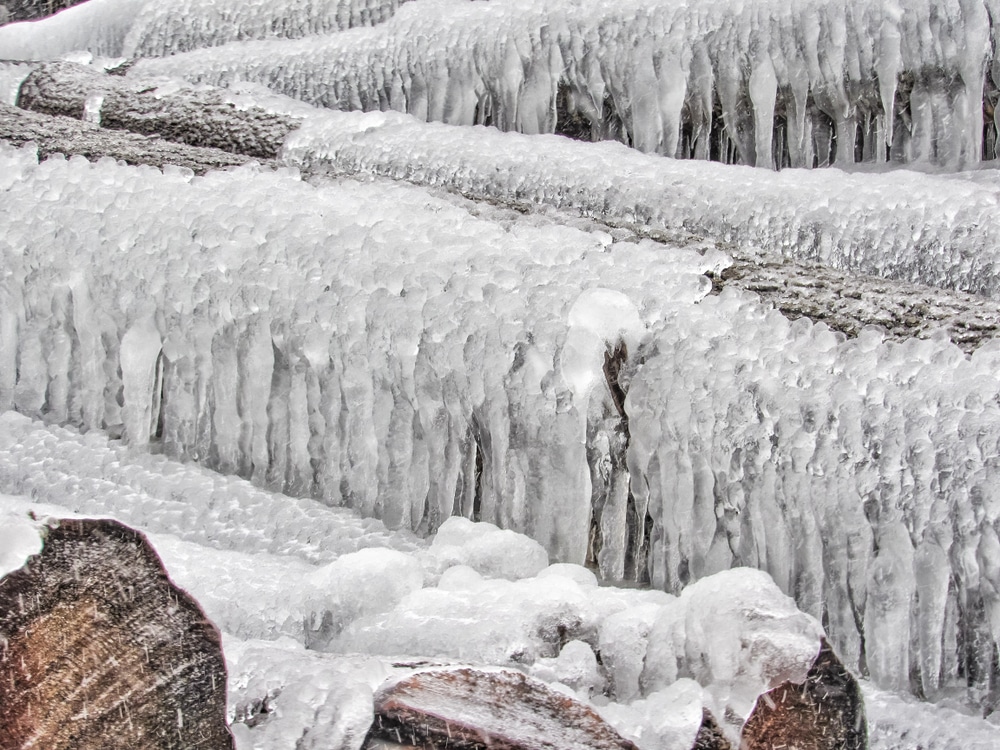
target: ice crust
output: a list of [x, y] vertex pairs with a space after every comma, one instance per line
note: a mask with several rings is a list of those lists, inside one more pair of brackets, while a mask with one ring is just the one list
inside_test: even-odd
[[1000, 178], [996, 169], [959, 173], [921, 173], [905, 170], [882, 173], [849, 173], [838, 170], [784, 170], [777, 174], [743, 167], [652, 158], [612, 143], [584, 144], [557, 137], [528, 137], [487, 128], [454, 129], [393, 113], [315, 113], [286, 140], [282, 158], [289, 164], [348, 173], [376, 174], [423, 185], [444, 187], [487, 200], [558, 207], [646, 231], [705, 236], [736, 244], [748, 256], [756, 248], [857, 273], [954, 289], [1000, 299]]
[[[665, 732], [659, 710], [681, 696], [700, 717], [703, 704], [724, 716], [734, 690], [724, 681], [755, 682], [758, 693], [768, 686], [760, 675], [777, 672], [795, 650], [778, 654], [749, 647], [759, 641], [760, 626], [741, 607], [770, 613], [776, 601], [790, 602], [762, 572], [738, 569], [699, 583], [693, 600], [702, 613], [664, 592], [577, 584], [581, 574], [562, 564], [513, 580], [485, 578], [466, 566], [453, 566], [437, 577], [428, 561], [435, 549], [406, 552], [377, 546], [345, 554], [329, 563], [308, 561], [292, 553], [262, 551], [251, 542], [236, 549], [216, 549], [204, 540], [189, 541], [183, 524], [173, 533], [149, 532], [163, 521], [163, 513], [133, 508], [134, 492], [111, 471], [102, 495], [106, 508], [90, 504], [87, 482], [100, 449], [114, 456], [117, 446], [96, 430], [85, 436], [9, 414], [0, 418], [4, 472], [0, 473], [0, 492], [31, 486], [32, 497], [0, 494], [0, 561], [18, 565], [40, 548], [39, 530], [46, 519], [83, 515], [123, 519], [147, 533], [173, 582], [192, 594], [223, 632], [229, 675], [229, 710], [240, 749], [310, 747], [358, 750], [372, 716], [372, 692], [389, 677], [409, 673], [415, 665], [462, 663], [519, 668], [584, 700], [599, 699], [607, 679], [616, 680], [616, 666], [600, 667], [596, 655], [605, 647], [597, 635], [633, 611], [665, 613], [679, 607], [691, 623], [712, 617], [711, 647], [692, 626], [687, 650], [683, 631], [674, 634], [679, 673], [705, 678], [706, 692], [686, 679], [629, 707], [601, 702], [611, 722], [632, 733]], [[195, 466], [123, 456], [122, 468], [171, 486], [183, 475], [188, 491], [183, 504], [196, 507], [210, 503], [214, 492], [211, 476]], [[534, 542], [510, 531], [498, 540], [495, 526], [463, 524], [462, 536], [470, 544], [482, 539], [512, 558]], [[782, 621], [785, 637], [816, 656], [820, 626], [802, 613]], [[241, 513], [202, 522], [216, 529], [211, 538], [253, 537], [255, 514]], [[707, 674], [698, 663], [705, 647], [736, 658], [731, 674]], [[327, 640], [317, 640], [315, 620], [320, 609], [327, 624]], [[638, 638], [626, 645], [640, 654], [646, 650], [646, 639]], [[67, 485], [54, 467], [77, 477], [78, 485]], [[80, 454], [81, 439], [91, 445], [91, 454]], [[444, 529], [445, 542], [454, 541], [454, 529]], [[688, 716], [682, 712], [673, 722], [686, 726]], [[29, 452], [37, 463], [22, 460]]]
[[[988, 705], [988, 658], [1000, 632], [1000, 542], [997, 535], [998, 347], [989, 344], [968, 358], [944, 338], [893, 344], [871, 329], [853, 341], [803, 319], [792, 323], [745, 292], [710, 296], [702, 271], [720, 268], [725, 258], [693, 249], [622, 240], [588, 223], [574, 227], [468, 204], [411, 187], [347, 181], [309, 185], [292, 173], [239, 170], [196, 178], [186, 172], [52, 159], [39, 165], [31, 151], [0, 150], [2, 281], [0, 285], [0, 405], [51, 421], [141, 436], [165, 454], [250, 478], [260, 487], [352, 507], [393, 527], [433, 534], [450, 515], [479, 519], [534, 537], [556, 562], [582, 563], [592, 555], [606, 578], [622, 579], [626, 558], [639, 561], [629, 574], [675, 594], [686, 584], [742, 564], [763, 570], [811, 616], [824, 620], [837, 652], [883, 687], [907, 690], [913, 673], [926, 696], [967, 688], [969, 700]], [[30, 457], [47, 438], [5, 416], [3, 445], [41, 478], [76, 488], [96, 509], [108, 473], [141, 482], [122, 512], [161, 518], [149, 530], [185, 529], [185, 540], [295, 554], [313, 564], [356, 549], [359, 537], [395, 547], [405, 537], [368, 527], [346, 545], [337, 534], [347, 513], [302, 500], [281, 500], [240, 480], [212, 476], [219, 498], [206, 507], [183, 504], [184, 482], [161, 484], [109, 457], [89, 458], [88, 435], [71, 440], [91, 472], [84, 483]], [[583, 292], [614, 302], [622, 324], [601, 333], [637, 337], [624, 363], [629, 439], [625, 459], [607, 475], [592, 472], [587, 458], [608, 415], [608, 385], [598, 382], [583, 402], [565, 378], [563, 351], [582, 318], [570, 313]], [[420, 651], [469, 645], [508, 658], [519, 652], [557, 657], [533, 637], [533, 620], [519, 619], [494, 632], [489, 622], [453, 640], [431, 631]], [[484, 538], [462, 553], [439, 555], [424, 568], [460, 592], [463, 581], [534, 573], [538, 566], [513, 572]], [[605, 481], [631, 484], [628, 512], [649, 522], [649, 537], [607, 520], [608, 508], [591, 505]], [[385, 637], [333, 623], [325, 629], [317, 636], [407, 647], [409, 635], [387, 621]], [[258, 517], [252, 536], [214, 539], [207, 520], [247, 512]], [[438, 589], [396, 592], [415, 611], [437, 612]], [[162, 342], [159, 354], [126, 355], [130, 331], [145, 331], [137, 343]], [[623, 691], [634, 690], [635, 659], [621, 660]], [[482, 594], [449, 598], [450, 606], [476, 610]], [[572, 574], [558, 589], [566, 597], [588, 583]], [[591, 523], [602, 522], [600, 549], [589, 546]], [[19, 475], [16, 492], [36, 492], [33, 479]], [[488, 583], [502, 600], [506, 582]]]
[[996, 0], [969, 0], [844, 3], [840, 0], [773, 0], [658, 3], [653, 0], [610, 2], [602, 0], [505, 0], [471, 3], [464, 0], [425, 0], [404, 7], [382, 26], [290, 42], [252, 42], [140, 62], [135, 72], [174, 75], [216, 84], [249, 79], [304, 101], [342, 110], [398, 110], [424, 120], [460, 125], [487, 124], [528, 134], [551, 133], [557, 128], [557, 109], [582, 118], [592, 140], [616, 138], [646, 152], [771, 167], [897, 161], [971, 166], [982, 158], [984, 141], [995, 156], [994, 122], [984, 132], [983, 103], [997, 86], [992, 25], [1000, 13]]
[[131, 58], [164, 55], [250, 39], [285, 38], [292, 39], [380, 23], [390, 17], [404, 0], [284, 0], [277, 2], [242, 0], [217, 0], [210, 2], [195, 0], [90, 0], [41, 20], [15, 23], [0, 27], [0, 60], [38, 60], [57, 59], [84, 51], [97, 58]]

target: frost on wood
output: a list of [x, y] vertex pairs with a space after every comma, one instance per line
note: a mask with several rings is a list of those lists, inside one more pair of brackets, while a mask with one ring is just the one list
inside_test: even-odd
[[167, 140], [200, 147], [218, 148], [237, 154], [266, 159], [276, 157], [286, 136], [299, 124], [296, 119], [268, 112], [256, 107], [238, 108], [218, 90], [196, 90], [110, 75], [103, 74], [85, 66], [64, 62], [41, 65], [29, 74], [21, 85], [17, 103], [18, 107], [52, 115], [62, 115], [93, 122], [105, 128], [158, 136]]
[[137, 747], [180, 748], [200, 747], [233, 748], [233, 741], [226, 726], [226, 674], [219, 634], [190, 596], [170, 583], [155, 552], [140, 533], [111, 520], [61, 520], [45, 528], [43, 550], [0, 581], [0, 703], [3, 707], [0, 746], [6, 750], [41, 746], [49, 750], [124, 750]]
[[375, 719], [368, 737], [372, 740], [386, 740], [426, 747], [454, 748], [464, 750], [637, 750], [636, 746], [616, 733], [594, 710], [577, 700], [515, 671], [461, 668], [421, 672], [384, 686], [375, 696]]
[[773, 0], [660, 3], [648, 0], [620, 3], [514, 0], [474, 4], [463, 0], [434, 0], [402, 7], [387, 23], [373, 28], [290, 42], [254, 42], [142, 62], [137, 69], [215, 83], [248, 79], [312, 103], [343, 110], [395, 110], [454, 125], [488, 124], [528, 134], [559, 132], [558, 111], [572, 115], [574, 132], [587, 121], [591, 140], [618, 139], [645, 152], [770, 167], [805, 167], [887, 161], [969, 165], [996, 154], [995, 123], [984, 123], [984, 103], [989, 107], [997, 87], [991, 26], [998, 16], [996, 0], [907, 1], [899, 5], [870, 1], [847, 4], [839, 0]]

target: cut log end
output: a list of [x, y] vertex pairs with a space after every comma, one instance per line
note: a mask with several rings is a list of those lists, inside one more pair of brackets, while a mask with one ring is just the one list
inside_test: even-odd
[[227, 750], [235, 746], [226, 724], [226, 671], [218, 632], [191, 597], [170, 582], [156, 553], [142, 534], [112, 520], [61, 520], [46, 529], [43, 550], [0, 581], [0, 700], [5, 717], [0, 727], [0, 750], [34, 747], [49, 750], [122, 750], [143, 747], [176, 749], [198, 747]]

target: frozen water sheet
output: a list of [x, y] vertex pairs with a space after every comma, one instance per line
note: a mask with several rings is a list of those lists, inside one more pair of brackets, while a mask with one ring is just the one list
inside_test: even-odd
[[259, 82], [291, 96], [340, 110], [401, 110], [421, 119], [459, 125], [487, 124], [532, 135], [574, 126], [567, 119], [577, 117], [584, 123], [575, 129], [594, 140], [615, 138], [648, 152], [771, 167], [896, 161], [968, 166], [996, 154], [996, 123], [984, 122], [983, 107], [997, 92], [996, 50], [990, 27], [1000, 15], [997, 0], [907, 0], [899, 4], [872, 0], [850, 3], [839, 0], [735, 0], [662, 3], [646, 0], [624, 2], [504, 0], [474, 3], [463, 0], [425, 0], [402, 8], [386, 25], [301, 41], [241, 44], [139, 63], [136, 72], [176, 75], [219, 84], [241, 79]]

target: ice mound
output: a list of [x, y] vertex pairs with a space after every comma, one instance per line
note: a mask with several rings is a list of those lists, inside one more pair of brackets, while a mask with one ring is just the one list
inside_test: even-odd
[[455, 516], [448, 519], [441, 525], [431, 543], [429, 551], [443, 569], [456, 565], [467, 566], [486, 578], [502, 578], [513, 580], [532, 577], [548, 566], [548, 554], [539, 543], [523, 535], [501, 529], [490, 523], [475, 523], [462, 517]]
[[208, 3], [191, 0], [91, 0], [44, 19], [0, 26], [0, 60], [39, 60], [64, 58], [71, 53], [85, 51], [98, 58], [130, 58], [163, 55], [251, 39], [296, 38], [381, 23], [392, 15], [403, 0], [286, 0], [280, 3], [225, 0]]
[[531, 0], [472, 3], [461, 0], [426, 0], [404, 6], [383, 26], [291, 42], [252, 42], [143, 62], [135, 70], [218, 84], [247, 79], [311, 103], [342, 110], [397, 110], [421, 119], [458, 125], [489, 124], [527, 134], [569, 131], [576, 117], [575, 132], [592, 140], [618, 139], [645, 152], [770, 167], [896, 161], [970, 166], [981, 160], [984, 142], [995, 156], [994, 122], [984, 130], [983, 106], [997, 86], [994, 0], [843, 3], [839, 0], [773, 0], [659, 3], [649, 0], [616, 3], [564, 0], [539, 4]]

